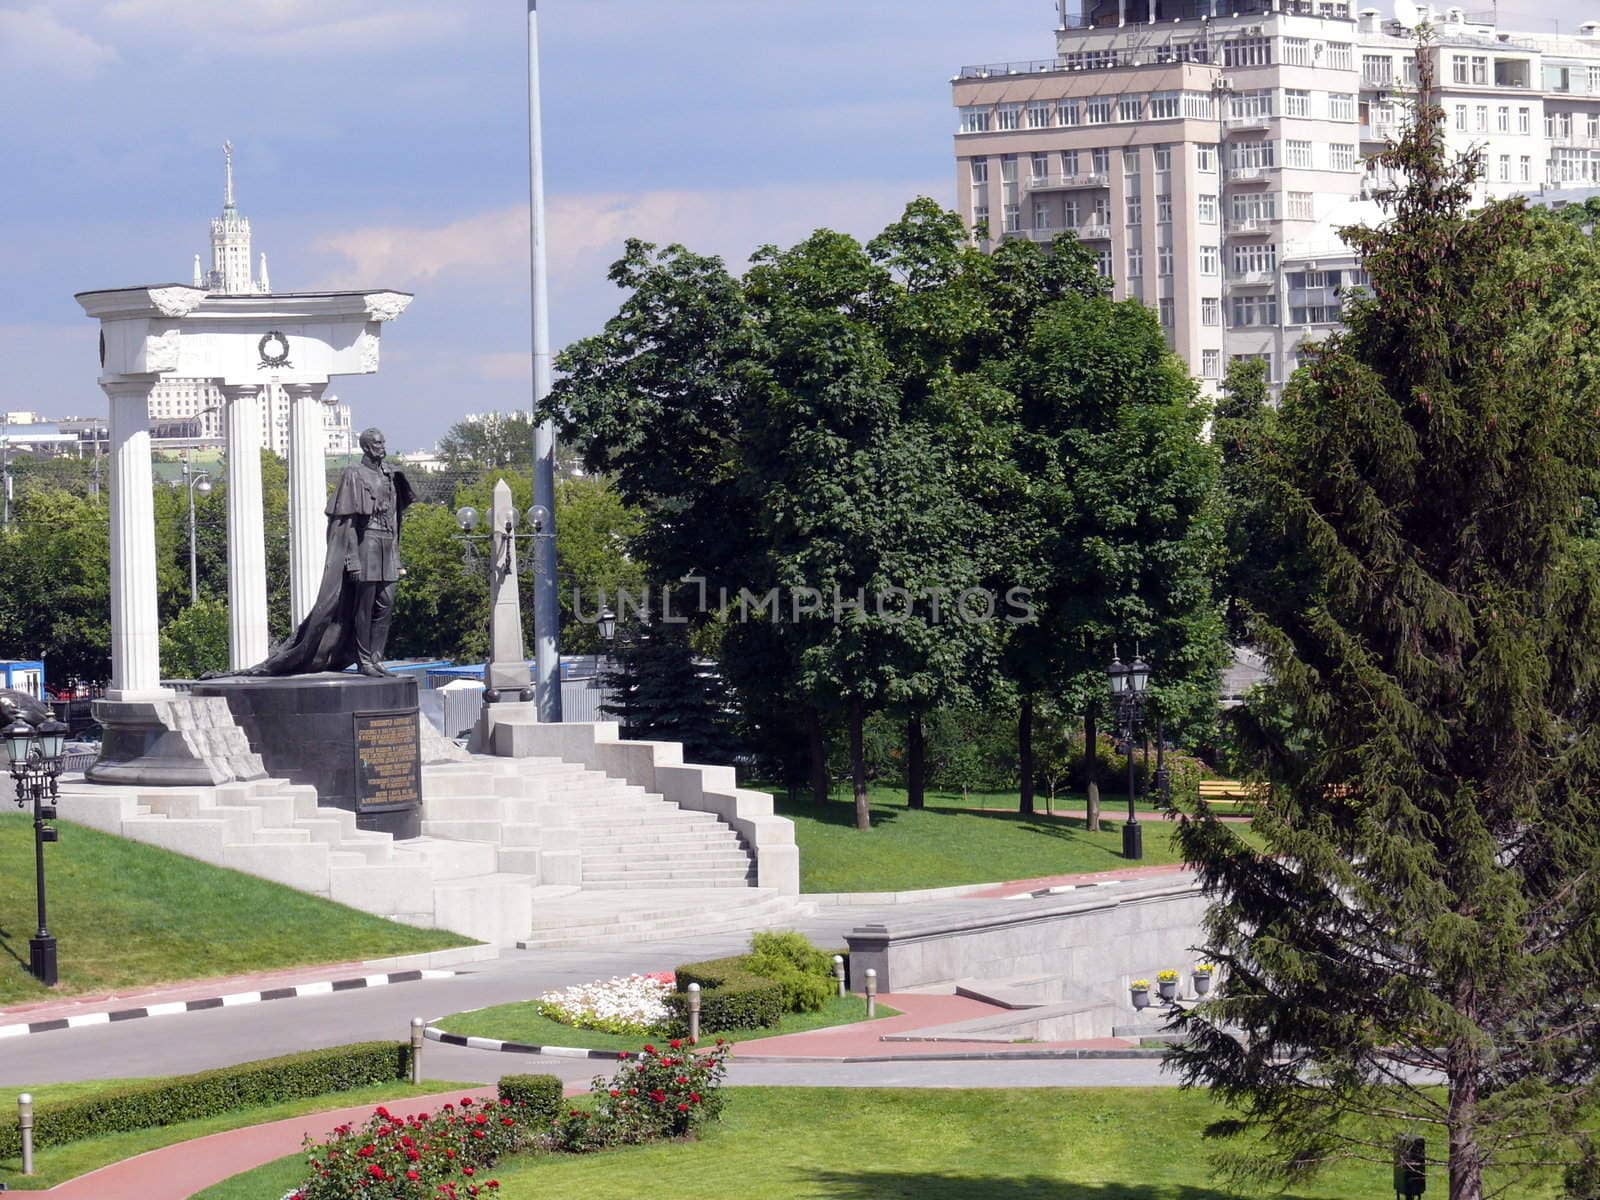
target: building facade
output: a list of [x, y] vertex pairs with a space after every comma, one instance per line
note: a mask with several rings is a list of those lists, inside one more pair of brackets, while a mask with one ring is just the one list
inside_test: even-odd
[[[210, 221], [211, 267], [204, 270], [201, 255], [194, 255], [192, 285], [216, 293], [231, 295], [263, 295], [271, 292], [266, 253], [259, 254], [259, 273], [252, 274], [252, 238], [250, 220], [238, 211], [235, 198], [232, 142], [224, 142], [225, 178], [223, 212]], [[224, 396], [215, 381], [200, 379], [168, 379], [158, 384], [151, 394], [148, 411], [154, 435], [161, 439], [182, 439], [219, 445], [223, 443]], [[288, 457], [290, 402], [281, 388], [267, 387], [262, 394], [263, 445], [280, 457]], [[339, 404], [330, 396], [323, 412], [328, 454], [348, 454], [351, 443], [351, 414], [348, 405]]]
[[1373, 197], [1393, 182], [1372, 171], [1367, 159], [1409, 119], [1418, 82], [1412, 16], [1433, 26], [1432, 58], [1451, 151], [1478, 150], [1484, 157], [1478, 199], [1600, 183], [1600, 22], [1587, 23], [1573, 37], [1505, 32], [1459, 9], [1416, 11], [1400, 0], [1406, 25], [1346, 0], [1062, 0], [1052, 59], [967, 66], [954, 79], [957, 206], [980, 241], [1024, 237], [1046, 242], [1069, 230], [1094, 254], [1117, 299], [1136, 298], [1155, 309], [1173, 347], [1198, 378], [1215, 385], [1233, 358], [1260, 357], [1278, 384], [1298, 366], [1302, 346], [1338, 326], [1345, 292], [1366, 279], [1336, 230], [1381, 216]]

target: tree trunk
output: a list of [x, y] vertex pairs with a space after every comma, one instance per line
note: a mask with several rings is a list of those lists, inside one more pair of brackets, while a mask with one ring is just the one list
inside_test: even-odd
[[815, 708], [807, 709], [807, 731], [811, 786], [814, 804], [822, 805], [828, 802], [829, 784], [827, 765], [827, 748], [820, 714]]
[[1454, 1060], [1447, 1069], [1449, 1092], [1448, 1119], [1448, 1165], [1449, 1181], [1448, 1200], [1483, 1200], [1482, 1158], [1477, 1136], [1477, 1111], [1478, 1087], [1472, 1051], [1465, 1050], [1451, 1056]]
[[851, 700], [849, 719], [849, 743], [857, 829], [863, 831], [871, 829], [871, 818], [868, 800], [864, 751], [864, 706], [859, 697]]
[[1092, 704], [1085, 714], [1085, 768], [1087, 776], [1086, 794], [1087, 802], [1086, 828], [1090, 832], [1100, 832], [1100, 792], [1097, 779], [1098, 766], [1096, 714]]
[[921, 712], [913, 712], [907, 722], [907, 774], [908, 808], [919, 810], [925, 808], [925, 744]]
[[1034, 759], [1032, 739], [1033, 727], [1033, 702], [1031, 696], [1025, 694], [1021, 700], [1018, 721], [1018, 745], [1021, 785], [1019, 813], [1030, 816], [1035, 812], [1034, 797]]

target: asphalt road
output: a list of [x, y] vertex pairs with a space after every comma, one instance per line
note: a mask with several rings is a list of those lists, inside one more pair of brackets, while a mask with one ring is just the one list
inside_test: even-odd
[[[465, 1010], [528, 999], [546, 990], [615, 975], [670, 969], [678, 963], [736, 953], [747, 946], [748, 934], [592, 950], [507, 951], [499, 960], [472, 966], [456, 977], [32, 1035], [0, 1042], [0, 1086], [39, 1086], [53, 1082], [174, 1075], [316, 1048], [380, 1039], [405, 1040], [412, 1017], [434, 1019]], [[730, 1083], [802, 1086], [945, 1087], [1092, 1086], [1148, 1086], [1172, 1083], [1153, 1060], [1043, 1060], [1030, 1061], [762, 1064], [734, 1066]], [[517, 1055], [450, 1047], [429, 1041], [424, 1052], [425, 1073], [431, 1078], [487, 1083], [512, 1072], [550, 1073], [578, 1083], [608, 1070], [605, 1061]], [[801, 926], [819, 945], [842, 944], [844, 930], [884, 915], [862, 910], [828, 910]]]

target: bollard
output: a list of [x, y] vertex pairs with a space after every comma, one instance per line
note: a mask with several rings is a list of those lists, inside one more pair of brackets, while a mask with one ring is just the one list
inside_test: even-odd
[[838, 995], [841, 999], [846, 996], [846, 982], [845, 965], [843, 956], [835, 954], [832, 959], [833, 971], [837, 983]]
[[699, 1042], [700, 1029], [701, 985], [692, 981], [688, 986], [687, 992], [688, 998], [689, 1039], [692, 1044]]
[[411, 1022], [410, 1035], [412, 1055], [411, 1066], [411, 1084], [420, 1085], [422, 1081], [421, 1057], [425, 1036], [425, 1021], [421, 1018], [413, 1018]]
[[865, 988], [867, 1007], [867, 1015], [869, 1019], [875, 1017], [877, 988], [877, 974], [875, 969], [868, 968], [865, 973]]
[[21, 1139], [21, 1151], [22, 1173], [25, 1177], [34, 1175], [33, 1160], [33, 1099], [31, 1094], [23, 1093], [18, 1096], [18, 1116]]

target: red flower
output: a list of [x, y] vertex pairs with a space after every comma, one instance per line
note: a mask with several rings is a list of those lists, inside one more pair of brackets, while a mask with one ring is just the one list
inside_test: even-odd
[[482, 1139], [486, 1137], [486, 1132], [481, 1129], [473, 1129], [473, 1137], [476, 1139]]
[[376, 1115], [387, 1120], [390, 1118], [390, 1114], [386, 1107], [380, 1105], [375, 1111]]
[[375, 1163], [369, 1165], [368, 1172], [371, 1177], [380, 1180], [386, 1179], [385, 1173], [381, 1165]]
[[673, 1039], [670, 1043], [670, 1048], [674, 1050], [680, 1049], [682, 1045], [682, 1039]]
[[659, 1104], [665, 1102], [666, 1096], [664, 1092], [659, 1090], [655, 1090], [650, 1093], [650, 1097], [654, 1102]]
[[618, 1057], [619, 1061], [627, 1061], [630, 1056], [628, 1052], [624, 1051], [622, 1052], [618, 1052]]
[[471, 1107], [474, 1103], [473, 1099], [469, 1097], [464, 1097], [461, 1101], [461, 1107]]
[[621, 1095], [620, 1090], [614, 1088], [609, 1090], [609, 1094], [613, 1099]]
[[701, 1102], [701, 1097], [699, 1093], [695, 1092], [691, 1092], [689, 1096], [690, 1101], [697, 1104]]
[[501, 1119], [501, 1124], [506, 1127], [512, 1127], [515, 1123], [513, 1119], [509, 1117]]
[[375, 1152], [375, 1145], [369, 1144], [361, 1148], [357, 1153], [359, 1157], [367, 1158], [372, 1156]]
[[406, 1178], [411, 1181], [416, 1181], [420, 1180], [420, 1176], [418, 1172], [414, 1170], [408, 1170], [406, 1173]]
[[464, 1168], [463, 1169], [463, 1174], [468, 1177], [471, 1177], [475, 1175], [475, 1169], [469, 1166]]
[[686, 1112], [689, 1106], [685, 1103], [681, 1103], [677, 1105], [677, 1112]]

